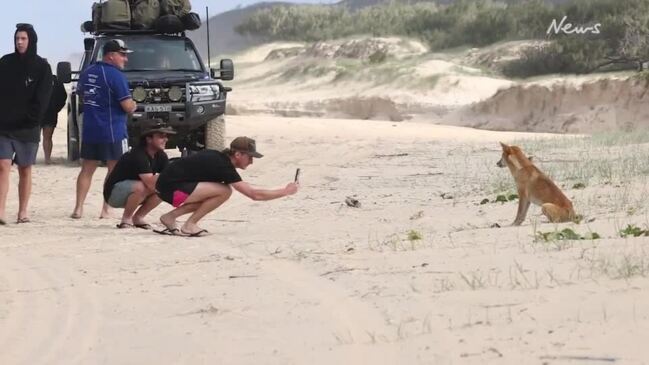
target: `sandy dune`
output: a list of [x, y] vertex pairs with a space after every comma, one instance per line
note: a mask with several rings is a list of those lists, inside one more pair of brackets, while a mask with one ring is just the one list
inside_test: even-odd
[[[142, 230], [116, 230], [114, 221], [99, 221], [101, 171], [96, 175], [83, 220], [66, 218], [73, 206], [75, 165], [36, 166], [31, 213], [33, 224], [0, 226], [0, 364], [289, 364], [608, 363], [641, 364], [649, 357], [645, 343], [649, 328], [649, 283], [640, 275], [629, 275], [625, 280], [612, 278], [598, 270], [599, 257], [612, 260], [644, 256], [645, 239], [614, 239], [617, 226], [625, 222], [626, 214], [590, 207], [588, 217], [597, 219], [588, 225], [606, 239], [553, 244], [534, 242], [534, 229], [550, 231], [556, 228], [539, 217], [539, 209], [533, 207], [523, 227], [508, 227], [515, 215], [515, 203], [478, 205], [492, 177], [510, 181], [506, 171], [494, 169], [499, 156], [497, 141], [532, 137], [524, 134], [489, 132], [427, 124], [372, 121], [229, 116], [228, 136], [251, 135], [266, 156], [241, 174], [254, 185], [273, 187], [289, 182], [297, 166], [303, 168], [301, 192], [291, 198], [270, 202], [252, 202], [237, 194], [219, 211], [208, 216], [203, 225], [214, 234], [205, 238], [164, 237]], [[567, 191], [578, 209], [584, 211], [596, 196], [607, 197], [616, 188], [611, 186]], [[56, 130], [55, 156], [64, 156], [64, 128]], [[16, 213], [16, 176], [14, 172], [8, 212]], [[360, 209], [343, 204], [348, 195], [361, 201]], [[571, 227], [582, 234], [588, 226], [567, 224], [557, 228]], [[153, 220], [167, 209], [166, 205], [152, 213]], [[421, 235], [421, 240], [408, 239], [408, 233]], [[496, 222], [505, 228], [489, 228]]]
[[[261, 45], [234, 57], [237, 62], [237, 76], [233, 82], [234, 90], [229, 97], [228, 112], [236, 115], [269, 114], [278, 116], [359, 119], [399, 121], [403, 120], [495, 130], [510, 131], [564, 133], [603, 133], [644, 128], [649, 112], [647, 105], [647, 79], [634, 71], [583, 75], [551, 75], [521, 80], [510, 80], [501, 75], [502, 64], [519, 56], [522, 48], [534, 43], [530, 41], [505, 42], [480, 49], [462, 49], [441, 53], [428, 53], [423, 45], [413, 40], [394, 38], [387, 39], [366, 37], [355, 40], [325, 42], [313, 44], [277, 43]], [[382, 62], [370, 62], [367, 55], [382, 44], [388, 57]]]

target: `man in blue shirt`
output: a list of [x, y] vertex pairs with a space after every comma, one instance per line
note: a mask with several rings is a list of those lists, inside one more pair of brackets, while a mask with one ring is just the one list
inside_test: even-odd
[[[83, 114], [80, 156], [82, 160], [80, 172], [78, 176], [76, 190], [76, 204], [71, 217], [76, 219], [81, 218], [85, 199], [90, 188], [93, 174], [101, 161], [106, 161], [108, 170], [107, 176], [111, 172], [117, 161], [128, 149], [127, 129], [126, 124], [128, 114], [136, 111], [136, 104], [133, 100], [128, 85], [128, 81], [121, 71], [128, 60], [127, 54], [131, 52], [126, 46], [123, 40], [115, 39], [107, 42], [103, 47], [103, 57], [101, 61], [91, 65], [81, 73], [77, 85], [77, 93], [83, 98]], [[109, 218], [108, 205], [104, 202], [100, 218]]]

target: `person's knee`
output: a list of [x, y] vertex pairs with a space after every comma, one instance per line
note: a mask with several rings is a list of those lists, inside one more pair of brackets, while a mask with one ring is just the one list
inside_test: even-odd
[[145, 185], [140, 181], [138, 181], [132, 184], [132, 193], [133, 193], [140, 196], [144, 196], [149, 195], [149, 192]]
[[1, 160], [0, 161], [0, 173], [7, 174], [10, 172], [11, 168], [11, 160], [5, 159]]
[[30, 165], [28, 166], [18, 166], [18, 170], [20, 178], [29, 177], [31, 176], [32, 170], [32, 166]]
[[80, 174], [84, 175], [88, 175], [92, 176], [94, 173], [97, 167], [98, 163], [98, 161], [87, 160], [83, 160], [81, 165], [81, 169]]

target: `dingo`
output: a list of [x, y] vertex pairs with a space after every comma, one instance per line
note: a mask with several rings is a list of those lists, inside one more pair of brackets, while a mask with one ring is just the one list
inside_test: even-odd
[[501, 168], [507, 166], [514, 178], [518, 190], [519, 202], [518, 210], [513, 225], [520, 225], [525, 218], [531, 202], [542, 207], [542, 213], [552, 222], [564, 222], [577, 219], [571, 202], [554, 183], [533, 164], [529, 158], [525, 156], [520, 148], [516, 146], [509, 146], [501, 142], [502, 150], [502, 158], [497, 162], [497, 166]]

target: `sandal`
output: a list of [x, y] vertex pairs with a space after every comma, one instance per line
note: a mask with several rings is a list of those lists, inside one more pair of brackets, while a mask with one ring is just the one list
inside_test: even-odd
[[137, 228], [148, 230], [151, 230], [152, 228], [153, 227], [149, 224], [145, 223], [141, 224], [135, 224], [133, 225], [136, 229]]
[[162, 230], [155, 230], [154, 228], [153, 232], [163, 235], [176, 236], [181, 236], [180, 230], [177, 228], [166, 228]]
[[129, 223], [123, 222], [120, 223], [115, 226], [120, 229], [130, 228], [134, 228], [134, 225]]
[[188, 233], [181, 230], [182, 233], [188, 237], [201, 237], [208, 236], [209, 234], [209, 232], [207, 230], [203, 229], [199, 231], [194, 233]]
[[16, 222], [18, 224], [26, 223], [30, 223], [31, 222], [29, 218], [28, 217], [24, 217], [22, 218], [18, 218]]

